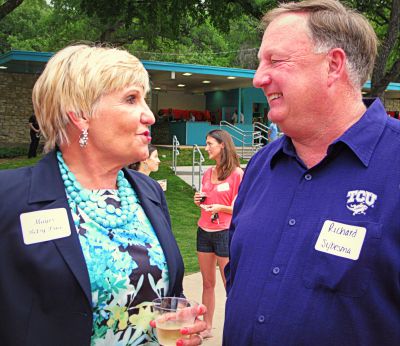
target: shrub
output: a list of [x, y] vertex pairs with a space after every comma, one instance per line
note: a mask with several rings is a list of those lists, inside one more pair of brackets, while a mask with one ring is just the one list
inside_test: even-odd
[[8, 148], [0, 148], [0, 158], [12, 158], [20, 156], [26, 156], [27, 154], [28, 148], [26, 147], [10, 147]]

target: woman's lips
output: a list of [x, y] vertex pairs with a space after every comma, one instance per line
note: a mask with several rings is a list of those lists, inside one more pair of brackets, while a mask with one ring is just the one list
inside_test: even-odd
[[149, 131], [145, 131], [141, 134], [143, 135], [147, 138], [148, 142], [151, 142], [152, 136], [151, 138], [150, 133]]

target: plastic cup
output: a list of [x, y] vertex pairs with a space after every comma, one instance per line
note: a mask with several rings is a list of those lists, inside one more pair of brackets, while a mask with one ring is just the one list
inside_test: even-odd
[[178, 339], [182, 339], [189, 338], [180, 333], [180, 328], [191, 326], [194, 324], [197, 315], [198, 303], [194, 301], [176, 297], [164, 297], [162, 298], [158, 298], [153, 301], [153, 311], [155, 316], [156, 330], [158, 341], [162, 346], [175, 346]]

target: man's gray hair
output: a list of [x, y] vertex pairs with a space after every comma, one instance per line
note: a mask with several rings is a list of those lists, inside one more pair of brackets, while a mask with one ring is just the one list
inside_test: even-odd
[[292, 13], [304, 13], [308, 14], [308, 25], [310, 32], [310, 36], [314, 43], [316, 53], [323, 53], [335, 48], [339, 48], [343, 49], [347, 57], [346, 64], [350, 80], [354, 86], [361, 88], [371, 75], [374, 66], [377, 53], [378, 39], [372, 27], [364, 16], [351, 9], [346, 7], [336, 0], [307, 0], [297, 3], [283, 3], [278, 7], [266, 13], [262, 20], [265, 29], [274, 19], [283, 14]]

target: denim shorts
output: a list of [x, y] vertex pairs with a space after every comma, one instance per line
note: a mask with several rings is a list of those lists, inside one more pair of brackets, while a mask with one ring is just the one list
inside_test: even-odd
[[199, 227], [197, 231], [197, 252], [214, 253], [220, 257], [229, 257], [229, 230], [214, 231], [210, 232], [205, 231]]

